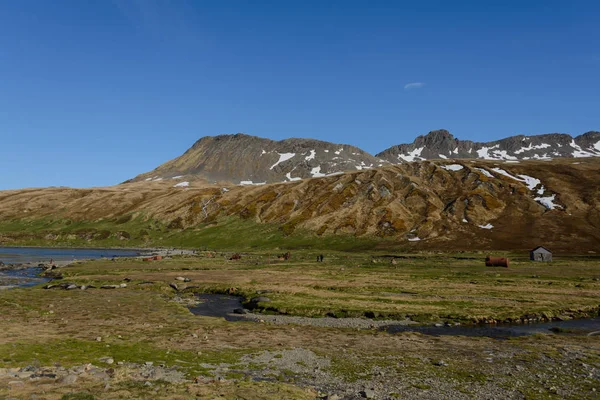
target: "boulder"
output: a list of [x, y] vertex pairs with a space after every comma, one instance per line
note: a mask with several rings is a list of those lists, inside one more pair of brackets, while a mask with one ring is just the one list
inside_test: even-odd
[[267, 297], [263, 296], [257, 296], [259, 297], [255, 297], [250, 300], [250, 303], [259, 304], [257, 303], [271, 302], [271, 299]]

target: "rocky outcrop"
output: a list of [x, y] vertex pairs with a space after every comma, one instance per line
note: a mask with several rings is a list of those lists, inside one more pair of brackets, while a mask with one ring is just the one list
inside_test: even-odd
[[417, 137], [413, 143], [394, 146], [376, 155], [377, 158], [393, 163], [409, 162], [436, 159], [467, 159], [472, 158], [494, 160], [544, 160], [567, 157], [579, 158], [586, 157], [600, 157], [600, 132], [588, 132], [575, 138], [567, 134], [549, 134], [530, 136], [518, 135], [496, 141], [486, 142], [461, 141], [445, 130], [430, 131], [427, 135]]
[[131, 182], [148, 181], [172, 180], [174, 185], [178, 184], [183, 186], [184, 182], [200, 177], [210, 182], [228, 182], [239, 184], [253, 185], [277, 182], [294, 181], [306, 178], [321, 177], [346, 171], [353, 171], [387, 165], [387, 162], [377, 160], [373, 156], [354, 146], [337, 144], [311, 139], [299, 139], [295, 138], [278, 141], [242, 134], [203, 137], [181, 156], [162, 165], [150, 172], [138, 176]]

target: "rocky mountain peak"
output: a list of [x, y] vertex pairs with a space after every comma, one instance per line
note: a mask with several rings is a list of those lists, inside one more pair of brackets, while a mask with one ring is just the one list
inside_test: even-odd
[[235, 134], [203, 137], [181, 156], [160, 166], [153, 171], [137, 176], [133, 181], [153, 181], [167, 179], [176, 179], [185, 183], [187, 179], [201, 178], [210, 181], [223, 181], [239, 184], [258, 185], [267, 183], [291, 181], [371, 168], [388, 164], [354, 146], [343, 144], [337, 144], [313, 139], [293, 138], [277, 141], [239, 133]]
[[592, 131], [576, 137], [567, 134], [555, 133], [529, 136], [519, 135], [489, 142], [476, 142], [455, 138], [448, 130], [438, 129], [417, 137], [412, 143], [393, 146], [374, 157], [357, 147], [345, 144], [337, 144], [314, 139], [294, 138], [277, 141], [241, 133], [202, 137], [181, 156], [162, 165], [150, 172], [138, 176], [131, 181], [153, 181], [167, 179], [175, 179], [183, 187], [187, 181], [201, 179], [211, 182], [223, 181], [238, 184], [261, 184], [279, 182], [289, 182], [307, 178], [322, 177], [339, 173], [380, 167], [390, 164], [437, 159], [462, 159], [471, 158], [517, 162], [521, 160], [548, 160], [558, 157], [600, 157], [600, 132]]
[[595, 157], [600, 156], [600, 133], [592, 131], [576, 137], [567, 134], [555, 133], [529, 136], [519, 135], [491, 142], [480, 142], [464, 141], [457, 139], [446, 130], [438, 130], [416, 138], [413, 143], [393, 146], [375, 156], [379, 158], [394, 163], [426, 160], [431, 159], [470, 158], [516, 161], [520, 160], [539, 159], [547, 160], [558, 157]]

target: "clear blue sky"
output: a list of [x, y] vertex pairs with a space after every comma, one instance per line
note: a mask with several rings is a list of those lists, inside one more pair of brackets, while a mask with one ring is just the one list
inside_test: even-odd
[[70, 1], [0, 1], [0, 133], [2, 140], [0, 189], [58, 185], [81, 187], [116, 184], [180, 155], [201, 136], [241, 132], [269, 138], [307, 137], [356, 145], [372, 153], [443, 127], [462, 139], [488, 141], [511, 135], [562, 132], [576, 135], [600, 128], [600, 1], [350, 1], [268, 1], [134, 0]]

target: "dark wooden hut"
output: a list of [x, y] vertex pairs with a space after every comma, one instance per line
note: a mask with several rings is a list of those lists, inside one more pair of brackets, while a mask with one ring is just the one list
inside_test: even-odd
[[552, 252], [542, 246], [539, 246], [534, 249], [530, 251], [530, 260], [532, 261], [547, 262], [551, 262], [552, 260]]

